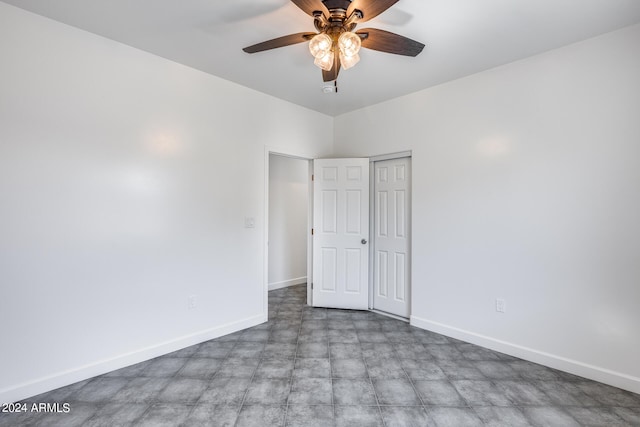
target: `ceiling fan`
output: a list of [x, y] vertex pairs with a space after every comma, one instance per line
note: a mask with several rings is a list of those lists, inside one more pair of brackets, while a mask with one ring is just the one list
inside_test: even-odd
[[315, 59], [314, 63], [322, 69], [323, 81], [328, 82], [336, 80], [341, 68], [347, 69], [353, 67], [360, 59], [358, 53], [361, 47], [388, 53], [415, 57], [423, 51], [424, 44], [397, 34], [374, 28], [368, 28], [355, 31], [356, 25], [380, 15], [400, 0], [290, 0], [306, 13], [314, 18], [314, 24], [317, 31], [292, 34], [253, 45], [242, 49], [249, 54], [309, 41], [309, 48]]

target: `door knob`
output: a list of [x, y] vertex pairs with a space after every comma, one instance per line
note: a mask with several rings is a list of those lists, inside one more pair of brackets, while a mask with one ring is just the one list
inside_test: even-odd
[[367, 244], [367, 240], [366, 239], [362, 239], [361, 242], [362, 245]]

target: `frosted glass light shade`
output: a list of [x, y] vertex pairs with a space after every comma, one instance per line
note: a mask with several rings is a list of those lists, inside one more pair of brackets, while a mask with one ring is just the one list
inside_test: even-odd
[[340, 55], [340, 59], [342, 67], [346, 70], [347, 70], [355, 65], [359, 62], [360, 58], [358, 54], [356, 53], [357, 54], [350, 56], [348, 56], [344, 55], [341, 51]]
[[317, 59], [326, 56], [328, 52], [330, 52], [333, 46], [333, 42], [331, 38], [326, 34], [322, 33], [317, 35], [312, 38], [309, 44], [309, 49], [312, 55]]
[[340, 35], [338, 41], [338, 45], [341, 52], [345, 57], [351, 57], [357, 55], [361, 47], [361, 40], [359, 36], [352, 32], [345, 32]]
[[314, 64], [320, 68], [326, 71], [330, 71], [333, 67], [335, 58], [334, 52], [330, 50], [327, 54], [321, 57], [316, 57]]

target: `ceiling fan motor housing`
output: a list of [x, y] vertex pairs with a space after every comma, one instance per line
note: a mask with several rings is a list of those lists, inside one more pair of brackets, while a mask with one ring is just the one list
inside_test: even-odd
[[349, 0], [325, 0], [323, 2], [327, 8], [329, 15], [327, 16], [320, 10], [313, 12], [314, 20], [314, 24], [318, 32], [327, 34], [336, 40], [344, 32], [353, 31], [357, 24], [357, 20], [362, 19], [363, 13], [359, 10], [354, 10], [349, 16], [347, 15], [350, 2]]
[[322, 2], [329, 11], [333, 9], [341, 9], [345, 11], [348, 9], [351, 3], [351, 0], [322, 0]]

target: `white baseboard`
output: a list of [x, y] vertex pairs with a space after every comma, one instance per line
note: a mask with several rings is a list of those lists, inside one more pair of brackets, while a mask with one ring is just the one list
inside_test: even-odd
[[549, 367], [636, 393], [640, 393], [640, 378], [555, 355], [493, 338], [411, 315], [410, 324], [417, 327], [477, 345]]
[[111, 358], [98, 361], [17, 385], [11, 386], [0, 390], [0, 403], [14, 402], [100, 375], [163, 355], [228, 334], [260, 324], [267, 320], [265, 314], [256, 316], [180, 337], [169, 341], [164, 342]]
[[269, 283], [268, 286], [269, 291], [283, 288], [297, 285], [306, 283], [307, 281], [307, 277], [306, 276], [273, 283]]

